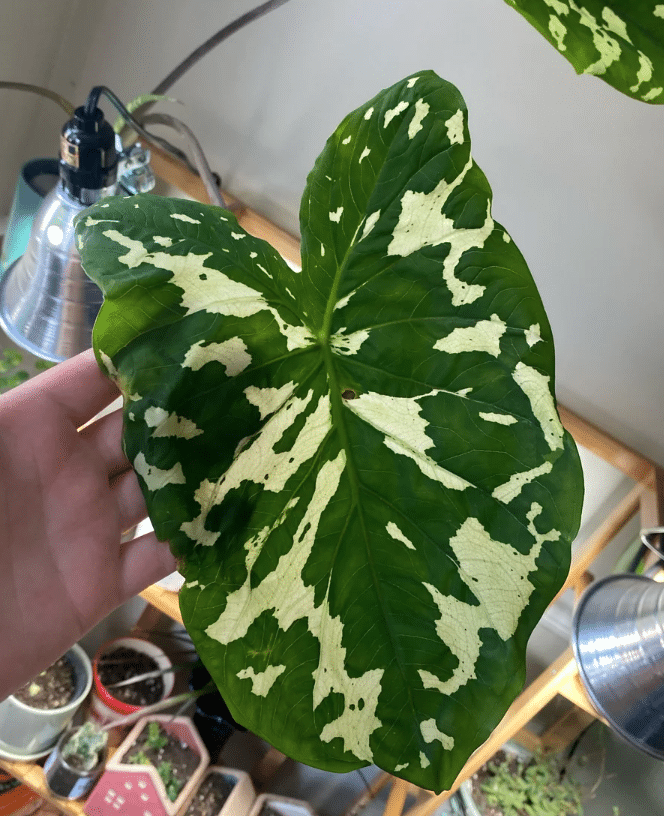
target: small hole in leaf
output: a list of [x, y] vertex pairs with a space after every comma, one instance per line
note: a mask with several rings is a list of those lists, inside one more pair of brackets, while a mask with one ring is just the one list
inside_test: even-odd
[[199, 276], [200, 280], [207, 280], [207, 274], [203, 273], [202, 272]]
[[355, 399], [357, 395], [356, 394], [354, 390], [350, 389], [347, 389], [342, 392], [342, 397], [344, 400], [348, 400]]
[[361, 697], [358, 701], [358, 710], [363, 710], [365, 703], [363, 699]]

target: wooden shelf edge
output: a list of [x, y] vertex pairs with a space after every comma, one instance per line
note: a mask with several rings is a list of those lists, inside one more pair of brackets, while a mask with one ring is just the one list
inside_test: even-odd
[[157, 585], [153, 585], [148, 587], [140, 593], [140, 596], [151, 605], [170, 617], [174, 620], [182, 624], [183, 622], [179, 606], [179, 596], [177, 592], [167, 590]]
[[565, 407], [558, 403], [558, 410], [562, 424], [570, 433], [577, 443], [612, 465], [617, 469], [634, 480], [652, 487], [653, 475], [658, 465], [630, 448]]
[[84, 816], [84, 802], [80, 801], [63, 799], [54, 795], [48, 787], [42, 767], [38, 763], [13, 761], [0, 758], [0, 767], [35, 791], [40, 797], [61, 811], [72, 816]]

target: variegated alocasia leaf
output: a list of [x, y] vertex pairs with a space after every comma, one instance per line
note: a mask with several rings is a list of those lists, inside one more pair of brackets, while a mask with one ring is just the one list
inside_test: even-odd
[[577, 72], [597, 75], [626, 95], [649, 103], [664, 104], [664, 4], [648, 0], [556, 0], [505, 0], [508, 4], [519, 12], [569, 61]]
[[106, 295], [93, 335], [99, 361], [125, 394], [125, 449], [140, 479], [155, 529], [183, 561], [182, 615], [195, 644], [237, 720], [295, 759], [339, 772], [374, 763], [431, 790], [448, 787], [471, 752], [489, 735], [522, 685], [527, 637], [565, 577], [581, 504], [581, 475], [575, 446], [560, 424], [553, 396], [554, 355], [549, 325], [527, 266], [508, 234], [491, 219], [489, 184], [471, 158], [466, 108], [456, 88], [425, 71], [393, 86], [348, 116], [333, 134], [309, 177], [301, 208], [303, 270], [293, 271], [268, 244], [245, 233], [231, 213], [194, 202], [146, 196], [102, 200], [78, 222], [83, 265]]

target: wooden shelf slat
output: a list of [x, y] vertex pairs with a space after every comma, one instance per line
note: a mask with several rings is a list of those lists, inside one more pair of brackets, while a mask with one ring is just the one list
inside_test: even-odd
[[62, 799], [54, 795], [48, 787], [43, 769], [39, 764], [32, 762], [26, 762], [12, 761], [0, 758], [0, 767], [27, 785], [43, 799], [59, 809], [63, 813], [73, 816], [84, 816], [84, 801]]
[[179, 605], [179, 598], [177, 592], [167, 590], [157, 585], [153, 585], [148, 587], [140, 593], [140, 596], [151, 605], [181, 624], [183, 623]]

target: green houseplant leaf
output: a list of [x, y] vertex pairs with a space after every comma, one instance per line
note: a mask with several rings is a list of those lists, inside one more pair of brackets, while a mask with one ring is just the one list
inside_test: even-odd
[[553, 394], [553, 347], [546, 315], [526, 264], [505, 230], [490, 218], [491, 188], [471, 158], [466, 108], [458, 90], [428, 71], [399, 82], [348, 116], [332, 135], [309, 177], [301, 208], [303, 267], [296, 272], [266, 243], [247, 234], [228, 211], [194, 202], [145, 196], [103, 200], [79, 219], [79, 246], [85, 268], [106, 294], [93, 336], [98, 359], [125, 395], [125, 449], [142, 483], [154, 528], [183, 562], [182, 616], [200, 654], [237, 720], [297, 760], [336, 772], [374, 763], [427, 788], [447, 788], [471, 752], [487, 737], [523, 684], [526, 638], [568, 573], [570, 541], [579, 523], [582, 483], [576, 448], [558, 420]]
[[533, 0], [505, 0], [508, 4], [519, 12], [569, 61], [577, 72], [597, 75], [621, 92], [635, 99], [657, 104], [664, 104], [664, 4], [647, 0]]

